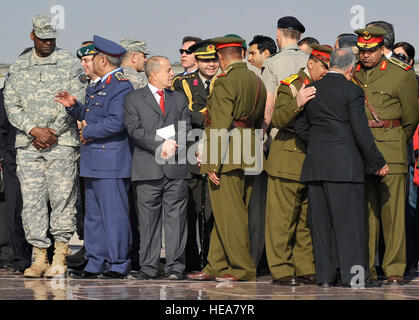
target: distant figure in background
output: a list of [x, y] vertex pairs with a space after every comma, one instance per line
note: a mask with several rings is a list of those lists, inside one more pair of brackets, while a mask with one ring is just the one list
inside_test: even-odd
[[311, 45], [314, 44], [320, 44], [318, 40], [312, 37], [306, 37], [302, 39], [301, 39], [298, 43], [299, 48], [309, 54], [311, 53], [312, 49]]
[[276, 53], [277, 53], [277, 47], [274, 40], [269, 37], [261, 35], [255, 35], [253, 39], [249, 44], [248, 62], [252, 65], [261, 70], [264, 62], [266, 58]]
[[[198, 67], [197, 64], [194, 53], [190, 50], [189, 51], [189, 47], [201, 41], [202, 41], [202, 39], [197, 37], [191, 36], [185, 36], [182, 41], [182, 47], [183, 48], [179, 49], [180, 55], [181, 65], [184, 69], [184, 72], [178, 75], [185, 75], [196, 71]], [[176, 74], [175, 78], [178, 76]]]
[[147, 82], [147, 78], [144, 72], [145, 64], [147, 60], [147, 55], [149, 55], [150, 51], [146, 49], [146, 42], [133, 39], [129, 38], [121, 38], [120, 45], [127, 50], [127, 51], [122, 58], [122, 62], [121, 66], [125, 75], [130, 81], [135, 90], [146, 86]]
[[357, 36], [354, 34], [348, 34], [344, 33], [339, 35], [335, 43], [335, 49], [342, 48], [350, 48], [353, 53], [356, 57], [358, 63], [359, 59], [359, 51], [357, 45]]
[[4, 106], [3, 87], [0, 91], [0, 168], [3, 172], [4, 200], [4, 211], [0, 213], [4, 218], [4, 226], [8, 235], [8, 241], [12, 249], [12, 256], [10, 261], [4, 261], [4, 266], [11, 268], [15, 272], [23, 274], [24, 270], [31, 265], [32, 247], [26, 240], [22, 224], [21, 214], [23, 205], [19, 179], [16, 174], [16, 151], [15, 146], [16, 132], [16, 128], [9, 123]]
[[[405, 274], [413, 273], [417, 271], [417, 266], [419, 258], [419, 217], [418, 194], [418, 186], [413, 183], [415, 172], [416, 159], [418, 158], [418, 149], [414, 150], [413, 138], [409, 140], [407, 147], [407, 160], [408, 166], [407, 185], [406, 208], [406, 269]], [[394, 52], [393, 56], [401, 61], [414, 67], [415, 49], [413, 46], [406, 42], [399, 42], [394, 45], [393, 52]], [[415, 74], [418, 84], [419, 86], [419, 76]], [[418, 134], [418, 127], [415, 132], [416, 138]], [[415, 72], [413, 67], [411, 72]]]

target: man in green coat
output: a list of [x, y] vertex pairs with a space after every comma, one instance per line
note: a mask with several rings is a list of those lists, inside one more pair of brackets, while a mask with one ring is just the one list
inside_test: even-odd
[[418, 101], [418, 89], [414, 73], [409, 70], [410, 66], [394, 58], [387, 59], [384, 55], [383, 38], [387, 31], [379, 27], [370, 27], [354, 31], [359, 36], [357, 45], [360, 51], [360, 63], [357, 67], [354, 82], [364, 89], [367, 118], [377, 146], [384, 156], [389, 166], [389, 174], [384, 177], [374, 176], [371, 172], [367, 172], [366, 183], [366, 209], [369, 213], [369, 266], [372, 279], [377, 279], [377, 273], [375, 267], [376, 256], [379, 237], [379, 221], [381, 220], [385, 245], [385, 252], [382, 265], [388, 284], [403, 284], [403, 275], [406, 265], [405, 213], [405, 176], [407, 172], [406, 157], [406, 143], [412, 136], [419, 120]]
[[200, 280], [235, 281], [239, 280], [256, 281], [256, 268], [250, 252], [248, 221], [248, 202], [255, 173], [259, 174], [263, 168], [263, 153], [261, 131], [260, 136], [256, 136], [255, 128], [260, 128], [262, 124], [266, 94], [266, 90], [260, 78], [247, 68], [246, 63], [241, 60], [241, 45], [244, 40], [230, 37], [213, 38], [223, 72], [218, 76], [208, 102], [208, 116], [206, 122], [204, 145], [202, 156], [201, 173], [208, 173], [210, 194], [215, 224], [211, 235], [207, 266], [200, 272], [187, 275], [189, 279]]
[[316, 283], [313, 249], [310, 231], [307, 225], [307, 210], [308, 206], [307, 193], [307, 187], [299, 183], [302, 164], [305, 157], [305, 144], [294, 134], [293, 124], [296, 117], [303, 109], [305, 104], [315, 96], [315, 87], [304, 88], [312, 82], [319, 80], [327, 73], [330, 54], [333, 50], [331, 47], [314, 44], [306, 67], [301, 69], [298, 74], [291, 75], [287, 79], [282, 80], [277, 92], [272, 120], [273, 126], [279, 130], [271, 145], [269, 156], [265, 170], [269, 173], [268, 182], [266, 220], [266, 252], [269, 266], [273, 279], [273, 284], [277, 285], [298, 286], [300, 282], [311, 284]]

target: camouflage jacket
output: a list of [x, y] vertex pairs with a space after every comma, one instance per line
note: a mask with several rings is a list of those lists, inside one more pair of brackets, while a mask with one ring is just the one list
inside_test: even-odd
[[25, 148], [32, 142], [33, 138], [29, 133], [33, 127], [49, 128], [54, 129], [58, 135], [58, 144], [66, 146], [79, 146], [79, 140], [76, 122], [72, 117], [68, 115], [63, 106], [59, 103], [54, 101], [54, 97], [58, 91], [66, 90], [72, 95], [84, 98], [87, 80], [80, 65], [80, 61], [67, 50], [57, 49], [46, 58], [41, 58], [37, 56], [34, 49], [18, 58], [11, 66], [5, 85], [4, 97], [5, 107], [10, 123], [17, 128], [16, 143], [16, 148]]
[[147, 85], [148, 81], [146, 77], [144, 72], [138, 72], [133, 68], [129, 66], [122, 66], [122, 69], [124, 74], [129, 80], [135, 89], [139, 89], [144, 87]]

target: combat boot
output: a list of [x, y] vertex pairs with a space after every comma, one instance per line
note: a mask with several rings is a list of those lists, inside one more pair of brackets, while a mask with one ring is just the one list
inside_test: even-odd
[[54, 253], [53, 260], [51, 265], [45, 273], [45, 277], [51, 278], [57, 276], [63, 276], [65, 275], [67, 270], [66, 261], [66, 256], [68, 249], [68, 243], [60, 242], [55, 242], [55, 248]]
[[31, 278], [39, 278], [43, 276], [46, 271], [50, 266], [47, 256], [47, 249], [45, 248], [41, 248], [33, 247], [33, 249], [35, 256], [35, 260], [30, 267], [25, 270], [24, 273], [24, 277]]

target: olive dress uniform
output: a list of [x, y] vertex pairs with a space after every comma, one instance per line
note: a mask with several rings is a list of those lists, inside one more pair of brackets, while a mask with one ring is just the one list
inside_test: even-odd
[[[204, 151], [201, 173], [213, 172], [218, 174], [220, 182], [219, 186], [209, 181], [210, 194], [215, 223], [211, 236], [208, 258], [208, 263], [203, 272], [211, 277], [229, 277], [233, 279], [256, 281], [256, 268], [250, 252], [250, 247], [248, 221], [248, 201], [254, 176], [245, 174], [256, 164], [246, 164], [243, 157], [245, 144], [242, 139], [237, 140], [233, 133], [231, 140], [226, 141], [226, 134], [222, 137], [228, 146], [228, 150], [221, 144], [217, 143], [217, 150], [212, 150], [210, 129], [233, 129], [243, 136], [244, 128], [252, 131], [251, 152], [263, 158], [262, 146], [261, 141], [255, 139], [254, 128], [259, 128], [263, 120], [264, 109], [266, 98], [266, 89], [262, 82], [252, 71], [248, 70], [245, 62], [238, 61], [232, 63], [218, 76], [208, 102], [208, 125], [205, 130], [207, 142]], [[233, 150], [239, 148], [241, 161], [233, 161]], [[228, 41], [230, 38], [217, 38], [213, 40], [220, 49], [218, 41]], [[237, 42], [240, 40], [232, 38], [230, 42]], [[263, 164], [259, 164], [259, 174]], [[224, 161], [228, 155], [229, 162]], [[256, 141], [261, 145], [255, 146]], [[236, 151], [235, 155], [236, 159], [238, 155]]]
[[266, 219], [265, 229], [266, 233], [266, 252], [270, 271], [274, 280], [296, 275], [297, 277], [315, 274], [314, 257], [311, 235], [307, 223], [307, 211], [308, 207], [307, 192], [307, 187], [299, 182], [302, 165], [305, 158], [306, 149], [304, 144], [295, 134], [293, 128], [294, 119], [304, 109], [298, 107], [295, 96], [303, 84], [307, 85], [312, 82], [307, 69], [302, 68], [298, 73], [282, 81], [279, 87], [272, 120], [273, 126], [279, 130], [271, 145], [269, 156], [265, 168], [269, 175], [268, 180]]
[[[367, 172], [366, 183], [366, 209], [369, 213], [369, 266], [372, 279], [376, 279], [375, 261], [379, 237], [379, 222], [381, 218], [386, 249], [382, 265], [386, 277], [395, 276], [402, 277], [406, 266], [406, 247], [404, 214], [405, 206], [405, 182], [407, 170], [406, 157], [406, 143], [412, 136], [419, 120], [418, 105], [418, 89], [414, 72], [409, 71], [410, 66], [394, 58], [387, 59], [384, 55], [376, 67], [367, 70], [361, 65], [357, 66], [354, 82], [364, 89], [366, 100], [366, 113], [377, 147], [384, 156], [389, 167], [389, 174], [384, 177], [373, 176], [372, 172]], [[368, 48], [368, 39], [374, 37], [373, 30], [368, 29], [356, 30], [359, 35], [357, 47]], [[368, 107], [368, 103], [372, 106], [381, 122], [377, 122]]]
[[[188, 236], [185, 250], [186, 260], [185, 271], [200, 270], [205, 266], [209, 247], [209, 239], [213, 224], [213, 220], [209, 192], [206, 175], [200, 174], [200, 167], [196, 164], [189, 164], [191, 177], [188, 181], [189, 200], [188, 201]], [[192, 129], [204, 129], [204, 120], [207, 110], [207, 97], [214, 83], [208, 80], [208, 83], [204, 84], [201, 79], [197, 69], [195, 72], [185, 75], [178, 75], [173, 81], [172, 90], [176, 90], [184, 93], [187, 98]], [[200, 256], [197, 243], [196, 228], [197, 220], [201, 212], [203, 204], [204, 206], [204, 230], [201, 230], [201, 222], [199, 225], [201, 244], [203, 239], [203, 265], [201, 265]], [[188, 150], [201, 136], [196, 136], [196, 141], [188, 142]], [[205, 197], [201, 196], [205, 187]]]

